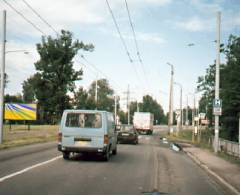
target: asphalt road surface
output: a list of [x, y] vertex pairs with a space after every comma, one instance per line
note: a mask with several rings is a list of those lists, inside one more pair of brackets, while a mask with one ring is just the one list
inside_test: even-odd
[[24, 195], [31, 194], [37, 195], [38, 194], [54, 194], [59, 195], [63, 194], [102, 195], [138, 195], [157, 190], [159, 194], [182, 195], [217, 195], [224, 194], [222, 188], [200, 168], [187, 156], [182, 152], [175, 152], [171, 150], [167, 144], [162, 144], [156, 131], [153, 136], [141, 135], [139, 141], [139, 145], [122, 144], [118, 145], [118, 155], [112, 156], [109, 162], [103, 162], [100, 157], [95, 155], [85, 156], [78, 155], [73, 156], [71, 160], [62, 160], [61, 153], [56, 150], [56, 143], [40, 144], [33, 146], [24, 147], [17, 149], [0, 151], [0, 195], [13, 195], [20, 194]]

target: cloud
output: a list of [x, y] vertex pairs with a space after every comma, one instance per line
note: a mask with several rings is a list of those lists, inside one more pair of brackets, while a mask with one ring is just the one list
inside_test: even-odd
[[[163, 44], [167, 42], [166, 39], [163, 38], [160, 34], [156, 33], [151, 33], [135, 32], [137, 41], [148, 42], [158, 44]], [[128, 33], [122, 33], [122, 35], [125, 40], [129, 40], [134, 41], [134, 37], [131, 35], [131, 31], [130, 33], [126, 34]], [[113, 36], [117, 38], [120, 38], [118, 34], [117, 33], [113, 33]], [[108, 33], [110, 32], [106, 32], [104, 33]]]
[[142, 2], [149, 4], [157, 5], [160, 6], [164, 6], [171, 3], [173, 1], [171, 0], [142, 0]]
[[197, 17], [192, 17], [194, 18], [191, 18], [187, 20], [181, 22], [177, 22], [177, 26], [188, 31], [194, 32], [201, 31], [205, 30], [206, 26], [205, 21], [202, 20]]
[[[106, 22], [112, 22], [105, 1], [99, 0], [80, 0], [62, 0], [54, 1], [43, 0], [39, 1], [31, 0], [26, 0], [30, 5], [57, 30], [66, 29], [70, 29], [83, 28], [87, 25], [98, 25], [102, 24]], [[32, 37], [40, 37], [42, 34], [35, 29], [5, 3], [1, 0], [0, 4], [2, 8], [7, 10], [8, 30], [11, 33]], [[29, 19], [39, 28], [46, 34], [54, 34], [54, 32], [35, 15], [22, 1], [8, 0], [7, 2], [11, 4], [27, 18]], [[162, 6], [169, 4], [173, 0], [128, 0], [129, 6], [130, 4], [132, 12], [137, 11], [139, 7], [143, 7], [147, 5]], [[108, 1], [117, 16], [122, 13], [126, 17], [125, 3], [121, 0]], [[121, 7], [123, 9], [118, 9]]]
[[6, 93], [14, 94], [18, 92], [22, 91], [22, 82], [35, 72], [34, 63], [35, 62], [36, 62], [39, 57], [34, 46], [33, 48], [33, 45], [29, 44], [24, 44], [12, 41], [13, 42], [7, 42], [6, 47], [6, 51], [25, 50], [29, 52], [29, 54], [25, 54], [22, 52], [12, 52], [6, 53], [6, 59], [5, 72], [8, 74], [9, 82], [6, 89]]
[[204, 0], [190, 0], [189, 2], [189, 0], [186, 2], [190, 3], [191, 6], [195, 6], [193, 7], [199, 11], [199, 12], [207, 14], [216, 13], [214, 12], [220, 11], [222, 10], [221, 1], [223, 0], [214, 0], [211, 2]]
[[[98, 0], [90, 0], [92, 1], [84, 0], [67, 0], [59, 0], [54, 2], [46, 0], [37, 1], [31, 0], [27, 0], [28, 3], [44, 18], [55, 28], [59, 31], [59, 30], [64, 28], [72, 29], [78, 26], [82, 27], [86, 25], [101, 24], [106, 20], [108, 14], [105, 9], [105, 3], [103, 7], [103, 2]], [[6, 4], [2, 0], [1, 3], [2, 7], [7, 10], [7, 26], [10, 33], [18, 34], [33, 37], [38, 37], [42, 35]], [[52, 30], [37, 17], [22, 1], [7, 0], [11, 4], [27, 18], [33, 22], [39, 28], [47, 34], [54, 34]]]
[[149, 42], [158, 44], [162, 44], [166, 42], [167, 41], [163, 38], [157, 33], [139, 33], [141, 32], [137, 33], [137, 39], [140, 41]]

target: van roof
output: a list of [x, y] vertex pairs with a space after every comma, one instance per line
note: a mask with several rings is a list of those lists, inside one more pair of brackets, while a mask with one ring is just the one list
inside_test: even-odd
[[107, 113], [107, 111], [99, 110], [89, 110], [75, 109], [68, 109], [63, 111], [69, 113], [73, 112], [88, 113]]

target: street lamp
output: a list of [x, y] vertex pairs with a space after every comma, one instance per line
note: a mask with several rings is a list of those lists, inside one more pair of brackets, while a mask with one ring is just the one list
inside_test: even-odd
[[6, 37], [6, 10], [3, 10], [2, 19], [2, 34], [1, 47], [2, 45], [1, 53], [2, 59], [1, 63], [0, 82], [0, 144], [2, 144], [3, 140], [3, 117], [4, 93], [4, 88], [5, 70], [5, 55]]
[[168, 64], [171, 68], [171, 73], [170, 88], [169, 104], [169, 117], [168, 122], [170, 134], [174, 133], [173, 132], [173, 82], [174, 70], [174, 66], [168, 62], [167, 61], [167, 66]]
[[196, 114], [195, 111], [196, 113], [196, 108], [195, 95], [197, 93], [188, 93], [188, 95], [192, 95], [193, 99], [193, 103], [192, 114], [192, 126], [194, 126], [194, 118]]
[[25, 50], [12, 50], [10, 51], [6, 51], [5, 54], [10, 53], [23, 52], [25, 54], [29, 54], [29, 51]]
[[28, 54], [30, 53], [26, 50], [17, 50], [5, 51], [6, 41], [6, 22], [5, 24], [6, 16], [6, 12], [3, 12], [4, 19], [5, 17], [3, 24], [4, 24], [3, 31], [2, 48], [2, 57], [1, 66], [0, 83], [1, 83], [0, 88], [0, 122], [0, 144], [4, 143], [3, 142], [3, 123], [4, 115], [3, 117], [4, 103], [4, 97], [5, 79], [5, 58], [6, 54], [10, 53], [23, 52], [24, 54]]
[[183, 118], [182, 103], [182, 85], [180, 83], [176, 82], [174, 82], [174, 84], [180, 87], [180, 129], [182, 129], [183, 125]]

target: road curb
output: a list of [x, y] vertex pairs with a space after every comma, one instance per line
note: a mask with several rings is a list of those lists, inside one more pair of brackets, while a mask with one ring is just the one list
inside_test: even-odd
[[240, 195], [240, 191], [239, 191], [233, 186], [220, 176], [209, 168], [209, 167], [199, 160], [196, 156], [189, 152], [185, 151], [184, 151], [190, 158], [202, 168], [209, 174], [213, 176], [215, 178], [226, 187], [235, 194], [238, 195]]

